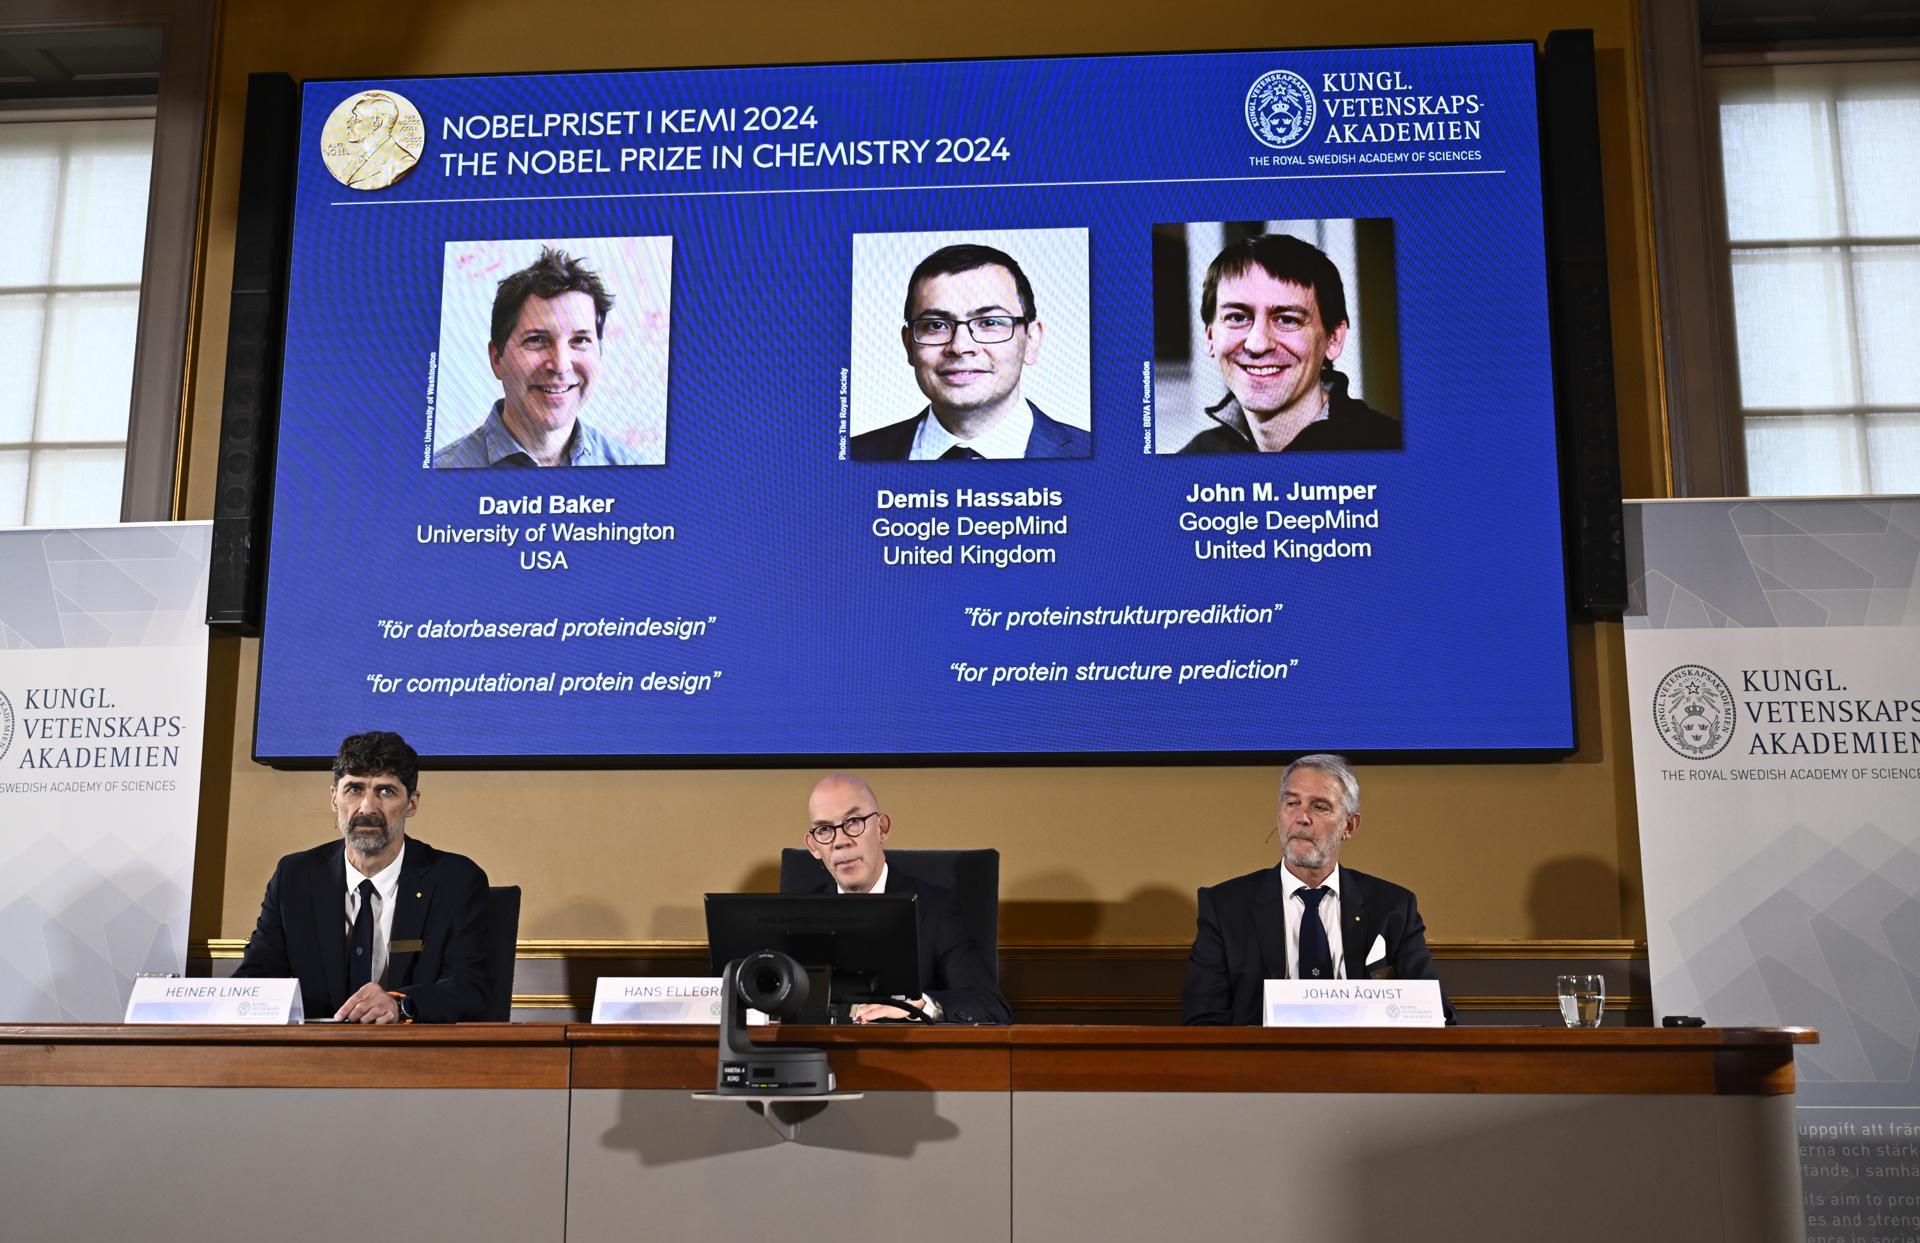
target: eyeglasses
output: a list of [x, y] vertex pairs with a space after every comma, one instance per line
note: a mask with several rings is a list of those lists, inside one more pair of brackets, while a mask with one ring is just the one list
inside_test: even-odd
[[809, 834], [814, 840], [824, 845], [830, 844], [838, 833], [843, 832], [850, 839], [856, 839], [864, 833], [867, 821], [882, 813], [876, 812], [850, 817], [843, 821], [835, 824], [817, 824], [810, 827]]
[[1016, 327], [1028, 323], [1029, 318], [1003, 315], [988, 315], [960, 321], [932, 316], [917, 318], [908, 322], [914, 342], [923, 345], [945, 345], [954, 340], [958, 328], [964, 326], [974, 342], [981, 344], [1004, 343], [1012, 338]]

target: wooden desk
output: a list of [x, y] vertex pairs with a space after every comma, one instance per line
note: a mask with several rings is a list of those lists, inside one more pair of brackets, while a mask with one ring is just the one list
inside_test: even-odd
[[1536, 1028], [1338, 1029], [1028, 1027], [1013, 1029], [1015, 1091], [1175, 1091], [1412, 1093], [1685, 1094], [1776, 1095], [1794, 1091], [1793, 1046], [1818, 1040], [1809, 1029], [1603, 1028], [1570, 1030], [1557, 1026]]
[[1793, 1113], [1793, 1046], [1816, 1039], [1807, 1030], [1463, 1029], [1400, 1032], [1098, 1027], [756, 1029], [756, 1040], [827, 1047], [842, 1089], [867, 1093], [809, 1120], [790, 1143], [740, 1103], [692, 1100], [715, 1081], [714, 1029], [546, 1025], [350, 1029], [0, 1027], [0, 1199], [11, 1238], [317, 1239], [367, 1232], [423, 1239], [657, 1239], [914, 1235], [919, 1239], [1120, 1240], [1261, 1234], [1337, 1243], [1406, 1238], [1798, 1243], [1803, 1237]]

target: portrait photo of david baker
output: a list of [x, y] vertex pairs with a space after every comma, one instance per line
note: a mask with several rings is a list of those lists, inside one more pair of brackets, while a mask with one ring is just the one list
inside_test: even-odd
[[[1087, 416], [1084, 314], [1084, 262], [1078, 262], [1077, 280], [1057, 275], [1084, 257], [1084, 234], [1069, 230], [1029, 230], [1025, 238], [971, 237], [925, 249], [894, 290], [898, 319], [892, 361], [883, 372], [873, 360], [885, 347], [856, 350], [852, 433], [845, 456], [854, 461], [975, 461], [1089, 457], [1093, 451]], [[1029, 255], [1038, 254], [1054, 295], [1062, 299], [1066, 331], [1056, 331], [1041, 306], [1027, 264], [1003, 244], [1021, 241]], [[907, 266], [900, 259], [911, 243], [889, 238], [896, 274]], [[861, 313], [858, 287], [855, 319], [870, 326], [874, 317]], [[911, 375], [911, 397], [902, 379]], [[1077, 234], [1064, 240], [1051, 234]]]
[[[658, 465], [664, 460], [667, 258], [626, 243], [666, 242], [671, 239], [604, 239], [595, 257], [567, 244], [541, 244], [531, 261], [496, 276], [504, 263], [501, 254], [466, 254], [449, 263], [448, 321], [463, 302], [472, 305], [477, 287], [491, 286], [483, 353], [454, 338], [450, 323], [443, 323], [442, 382], [435, 399], [433, 469], [626, 466]], [[605, 271], [618, 267], [656, 268], [653, 272], [624, 272], [618, 299]], [[626, 289], [642, 293], [629, 305]]]

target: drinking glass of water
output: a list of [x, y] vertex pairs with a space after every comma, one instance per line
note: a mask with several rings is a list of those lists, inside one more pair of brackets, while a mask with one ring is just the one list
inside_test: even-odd
[[1603, 977], [1597, 974], [1569, 974], [1558, 976], [1558, 998], [1563, 1021], [1570, 1028], [1596, 1027], [1600, 1025], [1605, 1002], [1605, 987]]

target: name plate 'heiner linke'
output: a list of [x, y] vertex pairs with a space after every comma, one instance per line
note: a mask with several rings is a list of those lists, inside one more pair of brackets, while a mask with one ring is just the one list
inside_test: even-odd
[[1439, 983], [1433, 980], [1339, 980], [1329, 981], [1270, 979], [1264, 981], [1262, 1014], [1264, 1027], [1358, 1026], [1369, 1027], [1442, 1027], [1445, 1021]]
[[136, 978], [124, 1020], [127, 1024], [222, 1024], [277, 1025], [299, 1024], [304, 1021], [303, 999], [297, 978], [224, 980], [169, 978]]

